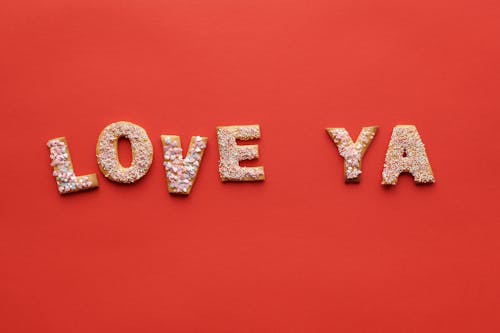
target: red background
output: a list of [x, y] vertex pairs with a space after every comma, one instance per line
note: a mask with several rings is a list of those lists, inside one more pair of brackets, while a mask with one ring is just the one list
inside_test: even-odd
[[[0, 7], [0, 104], [2, 137], [0, 251], [0, 332], [260, 332], [500, 332], [500, 260], [498, 205], [498, 122], [500, 70], [500, 6], [496, 0], [292, 1], [279, 0], [155, 1], [20, 1], [8, 0]], [[96, 138], [104, 126], [119, 120], [133, 121], [146, 129], [155, 147], [154, 163], [148, 175], [132, 187], [107, 181], [98, 170], [95, 157]], [[267, 180], [263, 183], [221, 184], [217, 169], [216, 125], [255, 124], [261, 124], [260, 159], [251, 165], [265, 165]], [[415, 186], [410, 176], [401, 177], [398, 186], [388, 189], [380, 185], [384, 156], [392, 128], [396, 123], [417, 125], [438, 181], [434, 186]], [[191, 135], [209, 136], [209, 144], [195, 187], [188, 199], [168, 195], [161, 154], [160, 134], [180, 134], [185, 148]], [[354, 138], [367, 124], [381, 127], [365, 157], [361, 185], [344, 185], [341, 160], [324, 127], [346, 127]], [[91, 192], [59, 196], [52, 176], [46, 140], [66, 135], [77, 174], [98, 173], [100, 188]], [[126, 161], [126, 144], [120, 147]]]

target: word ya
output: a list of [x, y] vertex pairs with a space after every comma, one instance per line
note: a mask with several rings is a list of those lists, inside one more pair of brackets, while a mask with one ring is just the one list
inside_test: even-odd
[[[153, 159], [153, 149], [151, 141], [143, 128], [130, 122], [120, 121], [105, 127], [99, 136], [96, 148], [97, 163], [104, 176], [112, 181], [122, 183], [134, 183], [144, 176], [150, 169]], [[411, 125], [399, 125], [394, 127], [386, 155], [382, 177], [382, 185], [396, 185], [400, 173], [407, 172], [412, 174], [416, 183], [433, 183], [435, 179], [423, 143], [415, 126]], [[239, 161], [255, 159], [259, 157], [258, 145], [238, 145], [236, 140], [252, 140], [260, 138], [260, 125], [247, 125], [245, 126], [225, 126], [217, 127], [217, 134], [219, 154], [219, 173], [222, 181], [261, 181], [265, 179], [264, 167], [241, 167]], [[171, 135], [161, 135], [164, 154], [164, 164], [169, 193], [189, 195], [195, 182], [207, 144], [207, 137], [192, 136], [187, 153], [184, 157], [179, 136]], [[99, 186], [96, 174], [77, 176], [74, 171], [67, 142], [64, 137], [50, 139], [47, 144], [50, 150], [51, 164], [60, 194], [89, 190]], [[326, 131], [337, 147], [344, 160], [344, 176], [346, 182], [360, 182], [361, 160], [377, 132], [378, 126], [363, 127], [355, 143], [351, 138], [345, 128], [327, 128]], [[117, 147], [120, 137], [129, 140], [132, 152], [132, 161], [129, 167], [125, 167], [120, 164]]]

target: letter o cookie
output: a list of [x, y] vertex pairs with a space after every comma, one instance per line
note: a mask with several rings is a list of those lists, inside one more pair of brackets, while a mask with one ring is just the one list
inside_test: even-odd
[[[153, 149], [151, 141], [143, 128], [135, 124], [124, 121], [113, 123], [104, 128], [100, 135], [97, 143], [96, 152], [98, 165], [105, 177], [113, 181], [121, 183], [134, 183], [145, 175], [148, 171], [152, 163], [153, 155]], [[132, 152], [132, 161], [130, 167], [123, 167], [119, 161], [117, 147], [119, 138], [125, 138], [130, 141]]]

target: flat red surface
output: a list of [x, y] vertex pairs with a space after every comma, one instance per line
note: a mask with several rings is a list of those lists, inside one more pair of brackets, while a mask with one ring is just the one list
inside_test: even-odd
[[[497, 0], [291, 1], [265, 0], [243, 1], [139, 0], [3, 1], [0, 10], [0, 101], [2, 144], [0, 219], [0, 333], [137, 332], [343, 332], [499, 333], [500, 329], [500, 225], [498, 215], [498, 137], [500, 101], [500, 6]], [[149, 174], [134, 186], [121, 186], [106, 180], [98, 170], [95, 157], [96, 137], [105, 126], [122, 119], [144, 126], [154, 144], [155, 160]], [[217, 169], [216, 125], [256, 124], [261, 124], [260, 159], [251, 165], [265, 165], [267, 180], [263, 183], [221, 184]], [[392, 128], [396, 124], [416, 124], [424, 142], [438, 182], [431, 186], [416, 186], [410, 176], [401, 177], [398, 186], [388, 189], [380, 185], [384, 156]], [[195, 187], [188, 199], [168, 195], [161, 154], [160, 134], [180, 134], [185, 148], [191, 135], [209, 136], [209, 144]], [[358, 185], [343, 184], [342, 161], [324, 127], [346, 127], [354, 137], [367, 124], [381, 127], [364, 159], [362, 182]], [[46, 140], [66, 135], [77, 174], [98, 173], [100, 188], [94, 191], [61, 197], [51, 174]]]

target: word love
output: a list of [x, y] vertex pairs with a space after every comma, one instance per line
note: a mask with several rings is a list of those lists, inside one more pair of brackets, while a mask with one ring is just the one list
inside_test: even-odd
[[[144, 128], [130, 122], [120, 121], [105, 127], [99, 136], [96, 148], [97, 163], [103, 175], [111, 181], [131, 184], [142, 178], [150, 169], [153, 159], [153, 146]], [[435, 179], [423, 143], [415, 126], [411, 125], [399, 125], [394, 127], [387, 151], [382, 176], [382, 185], [396, 185], [400, 173], [407, 172], [412, 174], [416, 183], [433, 183]], [[217, 127], [217, 136], [220, 159], [219, 164], [219, 173], [222, 181], [261, 181], [265, 179], [264, 167], [241, 167], [239, 161], [257, 159], [259, 156], [258, 145], [238, 145], [236, 140], [254, 140], [260, 138], [260, 125], [247, 125], [245, 126], [225, 126]], [[189, 195], [194, 185], [208, 141], [207, 137], [193, 136], [187, 152], [184, 157], [179, 136], [173, 135], [161, 135], [164, 154], [164, 164], [169, 193]], [[50, 150], [51, 164], [60, 195], [64, 194], [92, 189], [99, 186], [96, 174], [77, 176], [74, 171], [67, 142], [64, 137], [50, 139], [47, 144]], [[345, 182], [360, 182], [362, 159], [377, 132], [378, 126], [363, 127], [355, 142], [344, 128], [326, 128], [326, 131], [337, 147], [340, 155], [344, 160], [344, 172]], [[127, 168], [120, 164], [117, 147], [119, 138], [127, 139], [130, 143], [132, 152], [132, 162]]]

